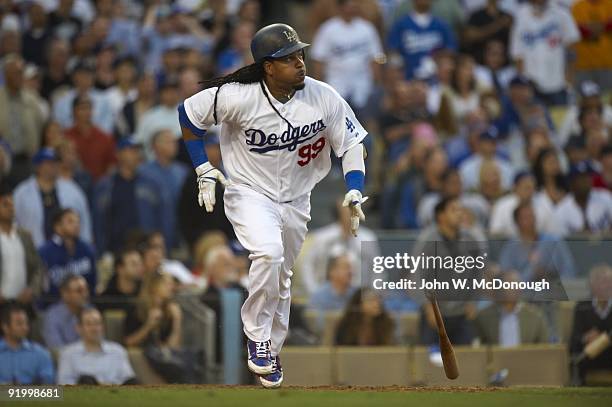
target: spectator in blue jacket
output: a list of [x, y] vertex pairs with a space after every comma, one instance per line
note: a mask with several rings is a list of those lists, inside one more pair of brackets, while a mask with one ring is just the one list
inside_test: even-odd
[[401, 55], [404, 61], [406, 79], [421, 78], [427, 78], [435, 74], [435, 65], [431, 56], [433, 51], [441, 49], [449, 49], [453, 50], [457, 49], [456, 41], [450, 27], [443, 21], [435, 17], [430, 13], [432, 0], [414, 0], [414, 12], [399, 19], [390, 30], [388, 37], [388, 48], [392, 51]]
[[18, 384], [22, 385], [39, 384], [53, 384], [55, 374], [52, 360], [49, 352], [40, 345], [27, 339], [29, 331], [29, 322], [27, 312], [20, 305], [12, 304], [4, 307], [0, 321], [4, 337], [0, 341], [0, 384]]
[[97, 251], [100, 255], [108, 251], [117, 251], [123, 247], [124, 240], [129, 232], [137, 230], [145, 231], [164, 230], [164, 222], [172, 216], [172, 207], [166, 207], [157, 182], [147, 177], [138, 170], [141, 160], [141, 148], [130, 139], [121, 139], [117, 146], [117, 167], [115, 172], [101, 179], [96, 186], [94, 192], [94, 225]]
[[45, 293], [50, 296], [59, 296], [59, 287], [64, 279], [69, 275], [74, 274], [82, 276], [87, 282], [90, 292], [94, 293], [97, 281], [96, 263], [93, 248], [79, 237], [80, 219], [77, 212], [68, 208], [57, 212], [53, 219], [54, 235], [38, 250], [46, 268]]
[[171, 129], [164, 129], [154, 133], [152, 141], [152, 146], [155, 158], [144, 164], [140, 169], [142, 174], [158, 182], [158, 187], [163, 199], [165, 208], [172, 208], [168, 211], [168, 215], [164, 220], [164, 227], [162, 230], [166, 243], [169, 248], [177, 247], [178, 243], [178, 236], [176, 236], [177, 222], [176, 216], [178, 203], [183, 185], [188, 173], [188, 167], [184, 164], [176, 160], [178, 149], [178, 142]]

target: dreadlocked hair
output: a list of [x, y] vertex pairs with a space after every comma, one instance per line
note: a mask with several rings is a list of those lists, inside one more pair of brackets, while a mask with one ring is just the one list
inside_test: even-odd
[[212, 79], [207, 81], [199, 82], [203, 85], [203, 89], [207, 89], [217, 87], [214, 99], [213, 112], [213, 116], [216, 126], [217, 122], [217, 115], [216, 111], [218, 95], [219, 91], [224, 84], [235, 83], [248, 84], [260, 82], [264, 79], [264, 73], [263, 62], [257, 62], [241, 68], [225, 76]]

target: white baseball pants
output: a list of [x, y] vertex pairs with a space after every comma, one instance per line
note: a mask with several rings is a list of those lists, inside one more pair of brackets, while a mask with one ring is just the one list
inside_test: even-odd
[[248, 278], [248, 297], [240, 310], [245, 334], [250, 340], [259, 342], [271, 340], [271, 352], [274, 357], [279, 354], [288, 332], [291, 297], [290, 289], [291, 285], [292, 268], [302, 246], [307, 230], [307, 224], [310, 220], [310, 192], [288, 203], [277, 203], [266, 196], [243, 185], [232, 184], [226, 187], [224, 197], [225, 213], [232, 225], [239, 241], [250, 254], [251, 265]]

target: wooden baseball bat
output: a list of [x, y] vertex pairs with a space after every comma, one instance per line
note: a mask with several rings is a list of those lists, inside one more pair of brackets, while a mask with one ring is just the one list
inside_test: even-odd
[[448, 337], [439, 307], [436, 299], [433, 296], [429, 298], [432, 305], [435, 316], [439, 337], [439, 344], [446, 377], [452, 380], [456, 379], [459, 375], [458, 367], [453, 347]]

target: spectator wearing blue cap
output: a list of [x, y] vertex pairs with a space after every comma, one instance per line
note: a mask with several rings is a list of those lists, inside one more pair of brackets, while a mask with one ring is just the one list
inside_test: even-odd
[[592, 187], [592, 178], [595, 172], [589, 161], [582, 161], [570, 167], [569, 180], [570, 192], [556, 208], [554, 214], [554, 232], [558, 235], [564, 237], [576, 233], [603, 233], [612, 231], [612, 193], [604, 189]]
[[17, 185], [14, 195], [17, 224], [30, 232], [36, 246], [40, 246], [53, 234], [52, 221], [53, 214], [63, 208], [71, 208], [78, 212], [81, 219], [80, 237], [87, 242], [92, 242], [92, 231], [90, 213], [86, 196], [75, 182], [67, 179], [59, 178], [59, 166], [57, 157], [53, 149], [43, 148], [34, 156], [33, 161], [35, 168], [35, 174]]
[[536, 99], [532, 82], [526, 77], [522, 75], [518, 75], [510, 80], [507, 94], [502, 96], [502, 112], [500, 117], [495, 121], [495, 125], [499, 130], [500, 134], [507, 138], [517, 135], [522, 136], [521, 132], [525, 127], [542, 126], [546, 127], [550, 130], [555, 129], [549, 113], [546, 107]]
[[95, 185], [93, 202], [94, 224], [97, 250], [100, 255], [108, 251], [117, 251], [122, 248], [127, 234], [131, 231], [140, 230], [145, 232], [164, 229], [164, 221], [168, 219], [171, 208], [164, 207], [164, 201], [156, 182], [142, 174], [138, 169], [141, 163], [141, 147], [129, 138], [123, 138], [117, 145], [117, 167], [111, 174], [104, 177]]
[[[513, 191], [498, 200], [494, 205], [491, 212], [491, 216], [489, 224], [489, 233], [497, 237], [508, 238], [516, 237], [518, 233], [513, 217], [513, 212], [521, 203], [533, 203], [536, 184], [535, 178], [530, 172], [522, 171], [515, 175]], [[541, 230], [542, 224], [542, 220], [538, 215], [536, 207], [536, 225], [538, 230]]]
[[498, 142], [500, 138], [500, 134], [496, 127], [492, 126], [480, 134], [476, 150], [471, 156], [461, 163], [459, 169], [465, 191], [478, 189], [479, 185], [480, 169], [483, 162], [491, 160], [495, 162], [499, 168], [501, 173], [501, 185], [503, 190], [510, 190], [514, 174], [514, 169], [510, 163], [496, 155]]

